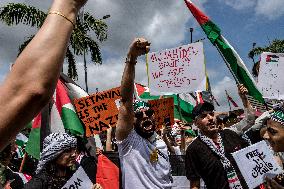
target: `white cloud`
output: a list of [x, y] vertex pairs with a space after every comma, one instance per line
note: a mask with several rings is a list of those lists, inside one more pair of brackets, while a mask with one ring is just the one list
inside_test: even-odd
[[284, 1], [282, 0], [268, 0], [270, 1], [264, 0], [258, 0], [257, 4], [255, 8], [256, 14], [261, 15], [259, 16], [263, 15], [267, 17], [272, 20], [273, 19], [277, 18], [283, 15], [284, 15]]
[[256, 1], [254, 0], [226, 0], [224, 1], [225, 3], [226, 4], [234, 8], [234, 9], [239, 10], [250, 8], [254, 6], [255, 6]]
[[[89, 93], [91, 94], [96, 92], [96, 87], [100, 91], [106, 90], [111, 88], [120, 86], [122, 76], [124, 67], [125, 65], [125, 59], [123, 58], [110, 58], [106, 63], [102, 65], [98, 65], [90, 64], [87, 65]], [[135, 82], [137, 82], [142, 84], [147, 85], [147, 78], [145, 62], [143, 60], [139, 59], [137, 64], [136, 67], [136, 73]], [[84, 66], [82, 62], [78, 62], [77, 67], [79, 78], [76, 82], [77, 83], [84, 89], [85, 89], [85, 83]], [[67, 64], [64, 65], [64, 70], [67, 70]]]
[[284, 1], [282, 0], [220, 0], [218, 1], [223, 2], [226, 4], [237, 10], [243, 10], [247, 9], [250, 12], [252, 8], [252, 10], [257, 16], [264, 16], [271, 20], [278, 18], [283, 15], [284, 15]]

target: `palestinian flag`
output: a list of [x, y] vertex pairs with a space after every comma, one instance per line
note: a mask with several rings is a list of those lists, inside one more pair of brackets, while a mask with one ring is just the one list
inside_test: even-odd
[[230, 95], [226, 92], [228, 91], [226, 91], [225, 90], [226, 94], [229, 104], [231, 102], [232, 103], [234, 107], [239, 107], [235, 101], [233, 100], [231, 96], [228, 96]]
[[[195, 103], [195, 101], [191, 95], [189, 94], [179, 94], [179, 98], [178, 99], [178, 95], [164, 95], [165, 99], [167, 97], [173, 97], [174, 99], [174, 118], [180, 120], [180, 118], [184, 121], [190, 122], [192, 121], [191, 116], [192, 111]], [[136, 99], [141, 100], [152, 100], [162, 98], [159, 96], [154, 96], [150, 95], [149, 88], [144, 86], [140, 84], [135, 83], [134, 90], [134, 95]], [[180, 115], [178, 105], [179, 102], [180, 103], [181, 113], [181, 117]]]
[[266, 60], [266, 62], [278, 62], [279, 60], [279, 56], [275, 55], [267, 55]]
[[25, 150], [27, 153], [37, 159], [41, 158], [40, 157], [40, 135], [41, 117], [41, 113], [39, 113], [34, 119], [32, 123], [32, 127], [27, 144]]
[[[51, 102], [50, 119], [50, 132], [64, 132], [68, 131], [70, 133], [74, 135], [84, 135], [84, 128], [79, 119], [75, 111], [75, 109], [69, 97], [69, 93], [72, 97], [81, 97], [87, 94], [86, 92], [83, 92], [83, 90], [73, 83], [65, 82], [68, 80], [63, 79], [59, 79]], [[39, 159], [40, 149], [40, 134], [41, 120], [42, 116], [40, 112], [33, 121], [32, 128], [26, 148], [26, 152], [30, 155], [38, 159]]]
[[200, 25], [210, 41], [217, 49], [223, 58], [232, 73], [238, 81], [242, 84], [248, 89], [249, 95], [253, 96], [255, 99], [262, 103], [264, 103], [264, 101], [262, 95], [257, 88], [252, 76], [251, 75], [240, 57], [234, 49], [229, 43], [221, 34], [221, 30], [202, 12], [189, 0], [184, 0], [187, 6]]

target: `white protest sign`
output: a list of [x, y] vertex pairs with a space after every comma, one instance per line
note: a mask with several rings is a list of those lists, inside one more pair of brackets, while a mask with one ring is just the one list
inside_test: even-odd
[[264, 177], [269, 173], [275, 174], [279, 174], [283, 172], [281, 168], [276, 162], [271, 151], [265, 141], [262, 141], [257, 143], [246, 148], [240, 150], [232, 154], [249, 188], [254, 188], [258, 186], [263, 183], [264, 183]]
[[273, 99], [283, 100], [284, 98], [284, 84], [283, 86], [282, 82], [284, 79], [284, 53], [275, 53], [265, 52], [261, 54], [260, 68], [259, 71], [258, 81], [257, 85], [259, 89], [260, 89], [262, 93], [264, 98]]
[[61, 189], [91, 189], [93, 185], [93, 184], [87, 175], [82, 167], [79, 167], [79, 168], [67, 182]]
[[193, 92], [197, 90], [206, 90], [206, 80], [204, 59], [203, 46], [203, 42], [198, 42], [190, 44], [171, 49], [164, 50], [160, 52], [150, 53], [148, 56], [148, 66], [149, 88], [151, 95], [157, 95], [173, 93], [184, 93]]

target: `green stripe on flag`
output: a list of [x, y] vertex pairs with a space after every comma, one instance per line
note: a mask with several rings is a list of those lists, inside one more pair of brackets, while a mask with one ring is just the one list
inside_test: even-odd
[[65, 129], [70, 131], [72, 133], [70, 134], [79, 135], [84, 135], [84, 130], [83, 126], [80, 121], [76, 113], [72, 110], [64, 106], [62, 109], [62, 118], [63, 124]]
[[33, 128], [30, 133], [28, 143], [27, 141], [27, 145], [25, 149], [27, 153], [37, 159], [41, 158], [40, 157], [40, 128]]
[[184, 0], [187, 5], [187, 6], [200, 25], [210, 41], [214, 46], [216, 46], [224, 60], [228, 65], [230, 67], [229, 69], [234, 73], [232, 73], [240, 83], [245, 85], [245, 86], [248, 90], [249, 95], [253, 96], [254, 98], [260, 102], [264, 103], [264, 99], [263, 99], [262, 95], [257, 88], [253, 79], [240, 57], [234, 49], [225, 38], [221, 35], [221, 31], [218, 26], [214, 23], [201, 11], [190, 1], [189, 0]]

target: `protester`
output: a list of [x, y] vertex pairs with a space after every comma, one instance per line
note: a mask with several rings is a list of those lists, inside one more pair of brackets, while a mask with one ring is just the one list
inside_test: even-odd
[[24, 189], [61, 189], [65, 184], [71, 177], [76, 170], [76, 155], [77, 139], [74, 137], [66, 133], [52, 133], [45, 138], [43, 142], [43, 149], [40, 155], [40, 159], [37, 167], [36, 174], [26, 185], [25, 183]]
[[4, 189], [9, 189], [7, 188], [14, 189], [22, 189], [24, 185], [24, 184], [20, 176], [16, 173], [12, 171], [9, 167], [10, 162], [12, 157], [15, 152], [14, 144], [12, 143], [10, 143], [0, 154], [0, 187], [1, 189], [1, 185]]
[[[276, 109], [274, 113], [272, 113], [270, 119], [268, 119], [266, 133], [264, 133], [264, 135], [269, 142], [272, 148], [275, 152], [284, 152], [284, 107], [280, 107]], [[281, 180], [276, 177], [275, 179], [266, 178], [266, 188], [273, 189], [279, 189], [284, 188], [284, 182], [283, 175], [284, 174], [280, 175], [282, 179]]]
[[199, 135], [188, 147], [186, 153], [186, 175], [190, 182], [191, 188], [200, 188], [200, 177], [204, 180], [205, 184], [208, 189], [221, 188], [247, 188], [246, 184], [238, 168], [236, 163], [231, 154], [232, 153], [248, 146], [248, 143], [242, 139], [239, 135], [232, 131], [227, 129], [220, 131], [216, 123], [216, 118], [214, 114], [214, 106], [207, 102], [205, 102], [194, 107], [192, 114], [193, 114], [195, 125], [200, 129]]
[[133, 110], [133, 94], [134, 88], [135, 68], [137, 57], [146, 53], [149, 52], [149, 47], [150, 43], [146, 40], [142, 38], [136, 38], [130, 46], [122, 78], [121, 87], [121, 99], [116, 130], [116, 136], [121, 164], [122, 172], [122, 185], [124, 189], [137, 188], [137, 189], [152, 188], [150, 189], [159, 188], [171, 188], [171, 179], [169, 158], [167, 152], [168, 150], [163, 140], [159, 138], [155, 131], [156, 128], [155, 123], [154, 113], [147, 103], [140, 101], [135, 102]]
[[238, 121], [237, 116], [238, 115], [230, 115], [224, 120], [225, 122], [225, 128], [223, 129], [229, 129], [235, 132], [240, 135], [241, 135], [253, 125], [255, 120], [255, 111], [248, 100], [247, 96], [246, 95], [248, 94], [248, 90], [246, 88], [243, 84], [239, 84], [241, 85], [238, 85], [238, 93], [242, 101], [244, 108], [244, 118], [240, 121]]
[[1, 96], [0, 101], [0, 108], [1, 112], [0, 121], [0, 150], [2, 150], [21, 129], [28, 124], [49, 101], [54, 91], [62, 66], [69, 40], [76, 21], [76, 17], [81, 7], [85, 4], [87, 0], [54, 0], [49, 11], [49, 13], [41, 28], [32, 40], [19, 56], [16, 60], [12, 70], [7, 76], [4, 82], [0, 87]]

